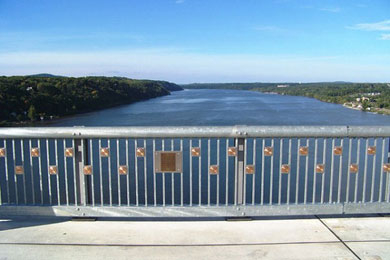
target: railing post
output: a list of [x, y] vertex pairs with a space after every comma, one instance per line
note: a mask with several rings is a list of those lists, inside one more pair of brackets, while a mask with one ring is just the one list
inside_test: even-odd
[[236, 140], [238, 148], [238, 152], [237, 156], [238, 162], [236, 166], [237, 168], [236, 172], [237, 174], [236, 179], [237, 177], [236, 197], [236, 203], [239, 205], [243, 204], [245, 198], [244, 197], [244, 179], [245, 175], [244, 168], [245, 162], [244, 164], [245, 142], [245, 138], [237, 138]]
[[88, 152], [88, 139], [75, 139], [75, 164], [76, 168], [75, 171], [76, 177], [77, 201], [77, 205], [86, 205], [90, 204], [91, 198], [91, 183], [90, 176], [86, 176], [83, 171], [85, 165], [89, 164], [88, 157], [89, 159]]

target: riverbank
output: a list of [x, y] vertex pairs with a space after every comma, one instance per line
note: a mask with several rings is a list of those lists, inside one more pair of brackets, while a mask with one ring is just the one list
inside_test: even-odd
[[173, 83], [163, 81], [137, 80], [125, 78], [111, 77], [84, 77], [80, 78], [60, 77], [22, 76], [13, 76], [11, 77], [0, 77], [0, 114], [0, 126], [23, 126], [34, 125], [64, 117], [84, 113], [92, 112], [117, 106], [131, 104], [137, 102], [167, 95], [174, 91], [182, 90], [181, 87]]

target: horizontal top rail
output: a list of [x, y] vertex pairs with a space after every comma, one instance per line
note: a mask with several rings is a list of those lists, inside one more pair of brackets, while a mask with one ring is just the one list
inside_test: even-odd
[[0, 138], [73, 138], [77, 139], [88, 138], [183, 138], [236, 138], [249, 137], [269, 138], [278, 137], [282, 138], [289, 137], [307, 138], [318, 137], [386, 137], [390, 136], [390, 126], [247, 126], [244, 125], [240, 126], [172, 126], [136, 127], [12, 127], [0, 128]]

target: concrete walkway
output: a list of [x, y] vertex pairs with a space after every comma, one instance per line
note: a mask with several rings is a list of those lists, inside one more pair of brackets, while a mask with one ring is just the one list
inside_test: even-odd
[[390, 216], [367, 216], [365, 217], [325, 218], [315, 217], [295, 219], [291, 218], [287, 219], [266, 219], [247, 221], [204, 220], [198, 221], [156, 221], [147, 220], [143, 221], [108, 219], [100, 219], [96, 221], [73, 221], [69, 219], [49, 218], [0, 218], [0, 260], [9, 259], [167, 259], [301, 259], [390, 259]]

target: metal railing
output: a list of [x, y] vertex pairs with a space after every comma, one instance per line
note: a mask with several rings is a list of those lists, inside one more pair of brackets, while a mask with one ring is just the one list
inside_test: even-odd
[[323, 126], [235, 126], [229, 127], [73, 127], [47, 128], [0, 128], [0, 215], [28, 214], [33, 215], [83, 216], [247, 216], [365, 213], [390, 213], [390, 126], [369, 127]]

